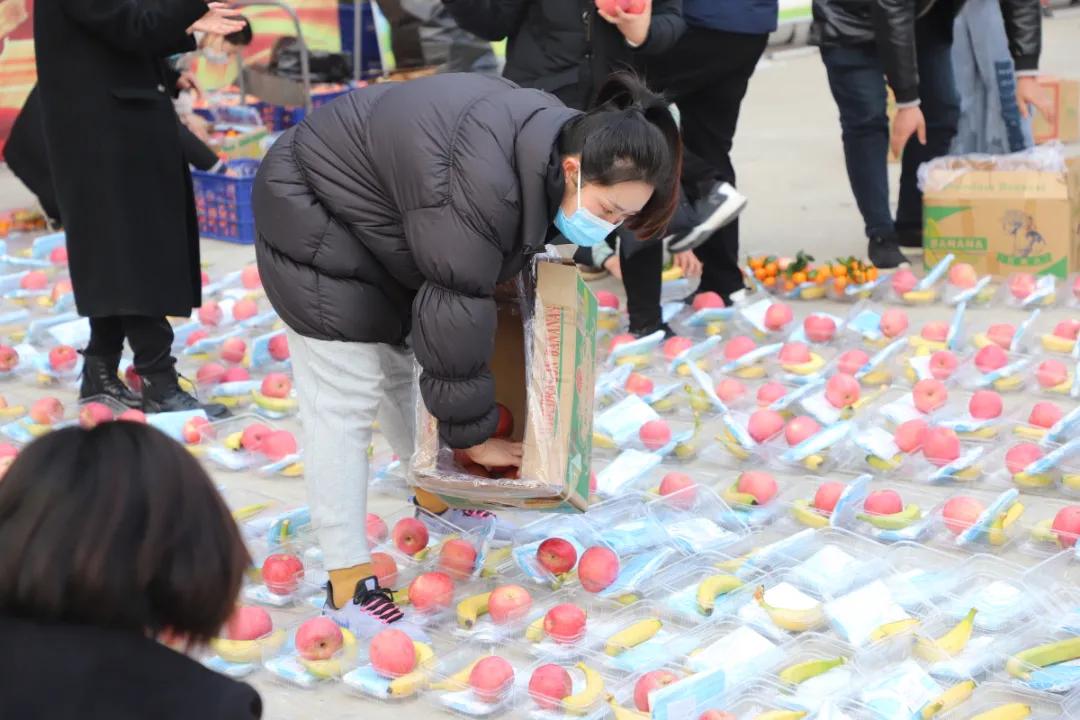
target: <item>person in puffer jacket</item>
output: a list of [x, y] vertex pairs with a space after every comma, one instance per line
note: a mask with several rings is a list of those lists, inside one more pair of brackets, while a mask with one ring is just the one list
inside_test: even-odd
[[[403, 462], [412, 456], [414, 428], [414, 357], [422, 368], [418, 387], [425, 406], [438, 421], [441, 441], [486, 467], [520, 466], [521, 445], [493, 438], [498, 418], [489, 363], [496, 326], [495, 286], [518, 273], [557, 231], [582, 248], [601, 243], [621, 222], [650, 238], [667, 225], [676, 206], [682, 147], [677, 127], [664, 102], [630, 76], [614, 76], [603, 89], [598, 107], [585, 114], [568, 108], [552, 95], [491, 76], [448, 74], [404, 83], [379, 84], [356, 91], [322, 107], [280, 137], [262, 163], [253, 187], [258, 266], [268, 298], [287, 326], [305, 440], [305, 470], [311, 514], [329, 573], [326, 610], [340, 625], [367, 637], [403, 617], [373, 572], [365, 531], [369, 444], [377, 412], [383, 433]], [[418, 503], [435, 513], [447, 509], [435, 497], [418, 491]]]

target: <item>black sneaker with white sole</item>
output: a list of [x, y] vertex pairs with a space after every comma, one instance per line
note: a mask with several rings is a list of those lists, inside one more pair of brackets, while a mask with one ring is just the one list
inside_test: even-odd
[[694, 249], [702, 244], [717, 230], [733, 222], [747, 205], [747, 198], [736, 190], [729, 182], [717, 182], [706, 195], [694, 203], [694, 212], [700, 220], [699, 224], [684, 234], [673, 236], [667, 243], [668, 251], [674, 254]]
[[909, 260], [902, 252], [895, 236], [870, 238], [868, 246], [868, 256], [871, 263], [879, 269], [892, 269], [909, 265]]
[[326, 584], [326, 597], [323, 613], [358, 637], [368, 639], [391, 626], [402, 630], [415, 639], [419, 629], [403, 620], [404, 614], [394, 601], [391, 590], [380, 587], [377, 578], [373, 576], [357, 582], [353, 598], [341, 608], [336, 608], [333, 603], [333, 592], [330, 583]]

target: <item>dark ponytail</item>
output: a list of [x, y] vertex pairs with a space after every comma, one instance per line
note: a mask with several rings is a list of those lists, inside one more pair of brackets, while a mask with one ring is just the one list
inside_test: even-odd
[[682, 143], [678, 127], [663, 97], [653, 93], [635, 76], [629, 73], [616, 73], [608, 79], [598, 93], [596, 108], [565, 125], [558, 139], [560, 155], [581, 155], [582, 180], [608, 186], [627, 181], [642, 181], [654, 187], [654, 193], [642, 210], [626, 224], [644, 240], [660, 237], [668, 225], [677, 207], [682, 163]]

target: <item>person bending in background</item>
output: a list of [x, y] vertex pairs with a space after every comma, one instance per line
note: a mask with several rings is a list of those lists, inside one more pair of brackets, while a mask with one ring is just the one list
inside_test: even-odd
[[[223, 5], [194, 0], [162, 0], [153, 3], [124, 0], [58, 0], [35, 6], [34, 29], [39, 90], [49, 168], [67, 238], [70, 271], [77, 311], [90, 319], [90, 339], [84, 351], [85, 365], [81, 397], [105, 394], [125, 405], [153, 412], [199, 409], [199, 402], [181, 389], [171, 350], [174, 337], [167, 316], [186, 317], [201, 303], [200, 250], [191, 174], [182, 152], [163, 61], [172, 54], [194, 49], [193, 31], [226, 34], [243, 29]], [[135, 369], [142, 378], [143, 394], [140, 398], [117, 377], [125, 337], [133, 349]], [[228, 414], [221, 405], [205, 407], [213, 417]]]
[[[951, 56], [955, 18], [965, 0], [876, 0], [854, 4], [840, 0], [814, 0], [811, 40], [819, 45], [839, 114], [848, 176], [869, 239], [868, 254], [872, 264], [882, 268], [895, 268], [909, 261], [900, 248], [922, 248], [922, 194], [918, 186], [917, 173], [920, 164], [947, 154], [956, 133], [960, 109]], [[999, 0], [1018, 78], [1016, 94], [1022, 107], [1042, 97], [1035, 78], [1041, 47], [1041, 12], [1038, 0]], [[891, 212], [887, 160], [889, 149], [902, 158], [899, 200], [895, 221]], [[886, 81], [893, 91], [897, 106], [891, 137], [886, 109]]]
[[0, 482], [0, 628], [0, 707], [4, 718], [47, 720], [129, 720], [152, 717], [158, 720], [252, 720], [261, 717], [261, 700], [252, 688], [217, 673], [154, 639], [167, 634], [194, 649], [217, 635], [233, 611], [250, 558], [231, 515], [204, 469], [182, 446], [148, 425], [118, 421], [87, 430], [73, 427], [54, 431], [24, 448]]

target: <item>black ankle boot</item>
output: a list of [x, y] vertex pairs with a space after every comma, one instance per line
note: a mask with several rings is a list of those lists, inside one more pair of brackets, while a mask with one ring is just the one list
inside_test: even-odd
[[229, 416], [231, 412], [223, 405], [215, 403], [202, 404], [193, 396], [183, 391], [178, 382], [179, 378], [174, 369], [164, 372], [154, 373], [143, 376], [142, 410], [148, 414], [154, 413], [202, 410], [213, 420]]
[[119, 378], [118, 373], [120, 355], [106, 356], [84, 355], [84, 363], [82, 374], [80, 392], [80, 401], [97, 396], [107, 396], [130, 408], [138, 409], [142, 407], [142, 399], [134, 392]]

